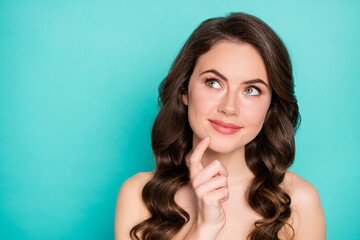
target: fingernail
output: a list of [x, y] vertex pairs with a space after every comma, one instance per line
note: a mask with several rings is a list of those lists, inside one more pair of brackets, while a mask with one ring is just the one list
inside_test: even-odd
[[208, 142], [210, 138], [208, 137], [207, 137], [203, 140], [205, 144], [206, 143]]

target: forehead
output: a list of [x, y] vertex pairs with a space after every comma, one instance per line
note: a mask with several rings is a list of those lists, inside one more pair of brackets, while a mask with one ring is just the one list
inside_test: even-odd
[[230, 79], [237, 79], [246, 81], [250, 79], [259, 78], [268, 83], [268, 79], [265, 64], [259, 52], [251, 45], [247, 43], [236, 43], [223, 40], [225, 41], [220, 41], [213, 45], [211, 49], [207, 52], [199, 57], [195, 66], [194, 71], [198, 75], [205, 71], [209, 69], [214, 69], [220, 72], [226, 77]]

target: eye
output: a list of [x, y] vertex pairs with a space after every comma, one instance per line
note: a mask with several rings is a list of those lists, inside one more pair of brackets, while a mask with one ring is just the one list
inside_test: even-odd
[[[206, 79], [205, 81], [206, 85], [207, 85], [212, 88], [221, 88], [221, 86], [219, 82], [215, 79]], [[214, 86], [217, 85], [217, 87]]]
[[262, 91], [258, 88], [254, 86], [250, 86], [246, 88], [244, 92], [246, 93], [244, 94], [251, 95], [259, 95], [261, 92]]

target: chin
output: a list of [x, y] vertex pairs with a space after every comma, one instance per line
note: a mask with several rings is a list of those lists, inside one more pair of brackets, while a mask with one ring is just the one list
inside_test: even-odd
[[246, 145], [239, 143], [241, 142], [234, 142], [234, 140], [226, 141], [220, 139], [216, 139], [212, 138], [209, 148], [210, 149], [215, 152], [222, 153], [230, 153], [240, 149], [241, 148], [242, 148]]

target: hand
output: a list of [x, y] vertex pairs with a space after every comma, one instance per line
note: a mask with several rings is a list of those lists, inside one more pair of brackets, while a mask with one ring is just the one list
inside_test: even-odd
[[201, 162], [202, 157], [210, 142], [210, 138], [208, 137], [200, 142], [196, 147], [190, 157], [189, 163], [190, 169], [190, 181], [197, 198], [197, 217], [198, 215], [197, 224], [201, 226], [219, 226], [219, 230], [224, 226], [226, 218], [222, 203], [229, 199], [228, 183], [227, 179], [228, 173], [224, 166], [218, 160], [214, 160], [211, 164], [204, 168]]

